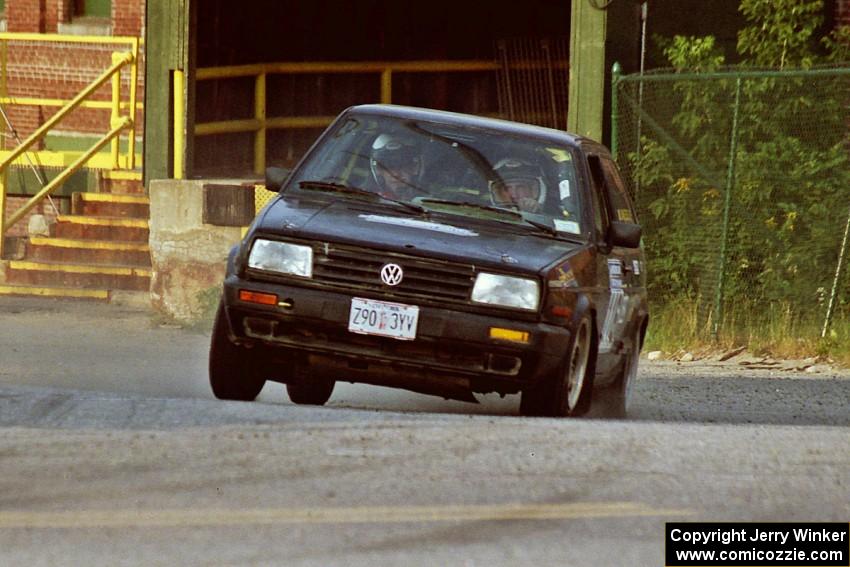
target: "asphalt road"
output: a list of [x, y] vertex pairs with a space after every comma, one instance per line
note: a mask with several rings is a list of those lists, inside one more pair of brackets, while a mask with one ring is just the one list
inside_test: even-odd
[[630, 419], [624, 421], [529, 419], [516, 417], [518, 398], [485, 397], [477, 406], [375, 387], [339, 385], [327, 408], [306, 408], [289, 404], [282, 386], [269, 384], [255, 404], [214, 401], [206, 384], [207, 331], [161, 326], [149, 313], [93, 304], [1, 299], [0, 316], [0, 564], [5, 565], [632, 565], [663, 566], [663, 530], [665, 521], [850, 521], [850, 374], [828, 371], [815, 374], [748, 369], [728, 364], [642, 362]]

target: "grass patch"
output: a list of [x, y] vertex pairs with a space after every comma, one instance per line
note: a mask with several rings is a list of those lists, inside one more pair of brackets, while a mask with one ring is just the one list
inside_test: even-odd
[[222, 292], [221, 285], [216, 285], [201, 291], [196, 296], [196, 304], [198, 308], [198, 316], [188, 327], [193, 330], [202, 331], [206, 332], [212, 329], [216, 312], [219, 304]]
[[681, 299], [653, 306], [650, 312], [650, 323], [647, 333], [645, 351], [658, 350], [670, 353], [685, 351], [720, 351], [742, 346], [756, 354], [788, 359], [819, 357], [833, 361], [845, 366], [850, 366], [850, 318], [846, 313], [836, 314], [826, 338], [821, 337], [823, 321], [819, 308], [817, 316], [810, 313], [800, 314], [790, 304], [775, 303], [767, 307], [742, 303], [728, 307], [716, 338], [714, 334], [714, 322], [711, 313], [705, 314], [705, 305], [699, 301]]

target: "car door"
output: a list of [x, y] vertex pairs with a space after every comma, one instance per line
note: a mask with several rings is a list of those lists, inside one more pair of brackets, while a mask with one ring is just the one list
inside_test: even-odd
[[640, 249], [632, 249], [611, 245], [607, 238], [610, 224], [615, 221], [636, 223], [635, 213], [615, 164], [608, 153], [599, 152], [588, 155], [588, 165], [593, 179], [597, 237], [597, 271], [602, 292], [597, 301], [597, 321], [599, 336], [598, 349], [602, 371], [616, 362], [616, 356], [623, 352], [624, 347], [632, 348], [626, 337], [632, 330], [630, 325], [639, 302], [639, 293], [644, 269]]
[[[642, 248], [615, 247], [612, 254], [621, 264], [623, 299], [625, 303], [614, 317], [609, 332], [609, 341], [614, 345], [625, 343], [627, 348], [633, 347], [629, 342], [637, 330], [638, 320], [637, 313], [641, 308], [645, 292], [645, 269]], [[610, 155], [602, 155], [601, 163], [606, 182], [608, 200], [610, 205], [609, 212], [612, 220], [637, 224], [638, 222], [635, 209], [616, 165]]]

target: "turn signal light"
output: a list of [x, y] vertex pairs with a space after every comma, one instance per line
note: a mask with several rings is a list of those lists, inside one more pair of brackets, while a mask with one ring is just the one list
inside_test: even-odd
[[244, 302], [253, 303], [264, 305], [271, 305], [276, 306], [278, 302], [278, 295], [246, 290], [239, 290], [239, 299]]
[[490, 328], [489, 335], [491, 339], [496, 339], [522, 343], [529, 343], [529, 333], [527, 332], [501, 328]]
[[567, 318], [571, 317], [573, 313], [572, 309], [562, 306], [552, 306], [551, 313], [556, 316]]

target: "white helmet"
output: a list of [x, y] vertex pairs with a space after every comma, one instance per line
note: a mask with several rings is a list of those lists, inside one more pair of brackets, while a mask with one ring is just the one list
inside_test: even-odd
[[520, 207], [521, 202], [535, 202], [537, 210], [542, 207], [546, 197], [546, 188], [542, 168], [532, 163], [521, 159], [507, 158], [496, 163], [493, 170], [496, 175], [496, 179], [490, 182], [490, 193], [492, 204], [502, 207]]

